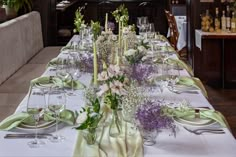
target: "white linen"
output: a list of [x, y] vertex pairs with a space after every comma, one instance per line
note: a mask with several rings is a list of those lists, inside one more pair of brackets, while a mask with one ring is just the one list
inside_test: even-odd
[[[183, 49], [186, 45], [186, 40], [187, 32], [186, 34], [187, 27], [186, 16], [175, 16], [177, 26], [179, 34], [179, 37], [177, 43], [177, 49], [179, 50]], [[168, 29], [167, 37], [170, 37], [170, 29]]]
[[213, 36], [211, 37], [218, 36], [220, 39], [220, 36], [235, 36], [236, 34], [236, 33], [226, 32], [221, 31], [223, 32], [204, 32], [200, 30], [196, 29], [195, 32], [195, 44], [201, 51], [202, 49], [202, 37], [205, 36], [203, 37], [208, 37]]
[[201, 39], [202, 37], [201, 30], [195, 30], [195, 43], [196, 47], [198, 47], [201, 51], [202, 47]]
[[[176, 138], [169, 136], [169, 131], [162, 131], [157, 138], [157, 143], [153, 146], [144, 146], [144, 157], [154, 157], [158, 156], [163, 157], [195, 157], [199, 156], [204, 157], [218, 157], [222, 156], [229, 157], [236, 157], [236, 142], [234, 138], [228, 129], [224, 129], [226, 133], [218, 135], [214, 134], [206, 135], [195, 135], [185, 130], [179, 125], [179, 130], [177, 134]], [[75, 147], [77, 135], [77, 131], [70, 126], [67, 126], [57, 131], [57, 133], [63, 135], [67, 139], [60, 143], [51, 143], [50, 141], [43, 139], [46, 143], [46, 145], [39, 148], [29, 148], [27, 143], [33, 139], [20, 139], [16, 140], [10, 139], [4, 139], [4, 135], [11, 132], [4, 131], [0, 131], [0, 156], [3, 157], [17, 156], [32, 157], [40, 156], [45, 157], [72, 157]], [[172, 93], [166, 89], [161, 93], [155, 92], [153, 93], [155, 97], [171, 102], [179, 102], [184, 99], [190, 102], [191, 105], [195, 107], [208, 107], [213, 108], [207, 100], [199, 90], [199, 94], [189, 94], [185, 93], [179, 94]], [[76, 91], [77, 96], [69, 96], [67, 99], [67, 103], [66, 108], [73, 110], [79, 110], [84, 105], [84, 101], [82, 96], [83, 92], [81, 89]], [[16, 111], [17, 112], [26, 110], [27, 95], [20, 104]], [[80, 79], [85, 85], [89, 85], [91, 79], [91, 75], [87, 74], [88, 75], [83, 75]], [[43, 75], [52, 75], [56, 73], [47, 69]], [[181, 71], [181, 75], [188, 75], [186, 71]], [[63, 56], [62, 54], [59, 55]]]

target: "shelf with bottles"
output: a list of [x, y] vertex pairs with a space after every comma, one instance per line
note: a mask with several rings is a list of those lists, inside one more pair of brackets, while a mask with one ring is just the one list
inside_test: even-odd
[[205, 32], [218, 32], [218, 33], [222, 32], [226, 32], [230, 33], [231, 32], [235, 33], [236, 31], [236, 12], [233, 10], [231, 10], [229, 5], [227, 5], [226, 8], [226, 10], [224, 10], [224, 7], [221, 7], [222, 11], [221, 9], [220, 11], [218, 7], [215, 8], [215, 13], [213, 17], [211, 14], [210, 15], [208, 8], [205, 13], [201, 14], [201, 30]]

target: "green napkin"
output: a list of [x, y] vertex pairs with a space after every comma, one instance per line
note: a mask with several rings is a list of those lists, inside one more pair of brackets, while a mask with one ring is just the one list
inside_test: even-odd
[[[162, 110], [163, 114], [173, 117], [177, 117], [179, 118], [187, 116], [195, 116], [196, 112], [196, 109], [188, 107], [183, 107], [185, 108], [180, 107], [176, 108], [171, 108], [167, 106], [163, 106]], [[208, 118], [213, 120], [217, 122], [223, 127], [230, 129], [229, 125], [225, 118], [220, 112], [211, 109], [207, 109], [203, 108], [205, 109], [199, 110], [200, 116], [200, 117], [204, 118]]]
[[153, 78], [149, 80], [151, 84], [152, 83], [156, 80], [156, 81], [161, 80], [176, 79], [176, 84], [182, 85], [195, 87], [201, 90], [203, 94], [207, 99], [208, 97], [207, 92], [204, 86], [200, 80], [198, 78], [194, 77], [181, 76], [175, 77], [177, 76], [162, 75], [164, 76], [159, 76], [155, 78]]
[[172, 64], [177, 65], [177, 63], [179, 67], [180, 66], [182, 68], [186, 69], [188, 73], [192, 76], [194, 76], [193, 72], [191, 67], [182, 61], [183, 60], [170, 58], [166, 60], [167, 64]]
[[[44, 77], [41, 77], [31, 80], [31, 86], [38, 85], [49, 84], [53, 84], [57, 86], [62, 87], [71, 88], [72, 86], [72, 81], [71, 79], [61, 80], [60, 78], [52, 76], [48, 76]], [[85, 85], [83, 84], [79, 81], [73, 80], [73, 88], [76, 89], [81, 89], [85, 88]]]
[[[0, 124], [0, 130], [10, 130], [18, 126], [22, 123], [24, 123], [30, 125], [34, 125], [34, 121], [33, 117], [29, 114], [25, 112], [21, 112], [23, 113], [17, 113], [10, 116], [3, 120]], [[73, 112], [69, 110], [64, 110], [60, 113], [59, 120], [59, 121], [63, 122], [67, 124], [72, 125], [75, 123], [76, 118], [76, 114]], [[45, 112], [44, 115], [44, 120], [46, 121], [50, 121], [55, 120], [53, 113], [49, 112]]]
[[192, 86], [193, 86], [199, 89], [203, 92], [203, 94], [206, 98], [208, 97], [207, 92], [205, 88], [200, 79], [199, 79], [195, 77], [192, 77], [183, 76], [179, 77], [179, 78], [176, 83], [181, 85]]
[[47, 67], [54, 66], [58, 66], [56, 65], [62, 64], [62, 60], [61, 60], [57, 58], [53, 58], [47, 65]]

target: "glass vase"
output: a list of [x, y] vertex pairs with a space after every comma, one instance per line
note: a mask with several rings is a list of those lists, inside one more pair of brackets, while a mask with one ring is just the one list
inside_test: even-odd
[[119, 116], [117, 108], [116, 110], [115, 108], [112, 112], [112, 118], [111, 123], [109, 129], [109, 134], [110, 136], [116, 138], [114, 137], [118, 137], [121, 133], [122, 131], [121, 120]]
[[96, 128], [87, 128], [89, 129], [82, 130], [82, 134], [88, 145], [91, 145], [95, 144], [97, 136], [96, 133]]
[[155, 129], [152, 130], [140, 129], [141, 134], [143, 138], [143, 144], [147, 146], [151, 146], [156, 144], [156, 138], [158, 134], [160, 131], [159, 131]]

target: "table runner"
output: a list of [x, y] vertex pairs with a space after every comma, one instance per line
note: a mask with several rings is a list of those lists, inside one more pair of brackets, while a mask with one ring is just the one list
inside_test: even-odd
[[94, 145], [87, 145], [87, 144], [82, 135], [81, 131], [78, 132], [77, 142], [75, 146], [75, 149], [73, 157], [105, 157], [109, 156], [116, 157], [127, 157], [125, 156], [134, 157], [142, 157], [143, 155], [143, 151], [142, 138], [138, 130], [135, 130], [135, 133], [131, 135], [130, 136], [128, 132], [131, 127], [130, 124], [126, 122], [122, 122], [123, 126], [122, 130], [122, 134], [116, 138], [110, 137], [109, 134], [109, 126], [104, 126], [100, 127], [97, 134], [98, 134], [98, 141], [99, 142]]

